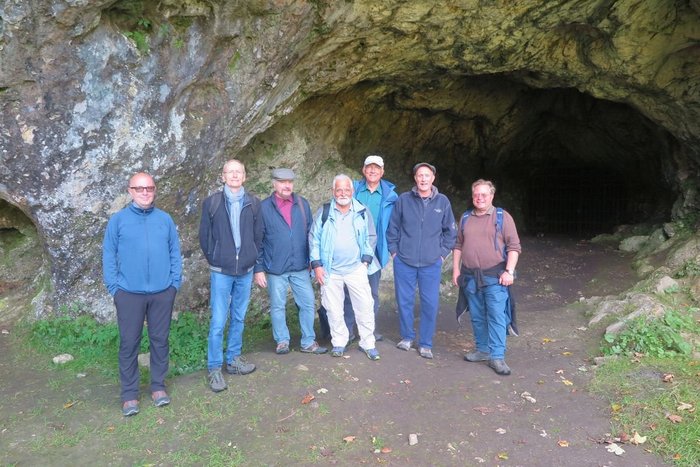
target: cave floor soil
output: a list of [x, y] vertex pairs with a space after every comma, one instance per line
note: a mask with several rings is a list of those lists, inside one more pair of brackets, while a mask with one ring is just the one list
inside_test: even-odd
[[601, 341], [602, 329], [589, 330], [579, 298], [620, 293], [635, 282], [630, 258], [610, 248], [562, 237], [524, 238], [516, 285], [520, 337], [509, 337], [507, 361], [514, 373], [506, 377], [496, 375], [485, 363], [466, 363], [461, 356], [473, 347], [468, 315], [459, 327], [454, 317], [455, 288], [445, 286], [434, 344], [434, 360], [422, 359], [414, 350], [406, 352], [393, 347], [399, 339], [397, 318], [392, 300], [384, 299], [377, 326], [386, 338], [377, 344], [382, 360], [372, 362], [352, 344], [344, 358], [299, 353], [296, 338], [289, 355], [275, 356], [272, 341], [244, 355], [259, 368], [248, 376], [225, 375], [229, 389], [216, 394], [209, 390], [204, 371], [167, 380], [173, 404], [157, 409], [150, 405], [146, 394], [141, 397], [141, 414], [125, 419], [120, 414], [118, 381], [91, 373], [80, 378], [70, 372], [32, 364], [37, 356], [22, 354], [7, 335], [0, 336], [0, 465], [276, 465], [557, 466], [653, 466], [666, 464], [640, 446], [625, 444], [621, 457], [607, 451], [605, 440], [612, 436], [610, 403], [585, 390], [595, 370], [591, 361]]

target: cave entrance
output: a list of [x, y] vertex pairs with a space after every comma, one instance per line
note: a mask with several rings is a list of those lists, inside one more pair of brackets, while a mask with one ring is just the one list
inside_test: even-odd
[[530, 232], [584, 236], [610, 231], [627, 220], [627, 202], [625, 190], [620, 189], [625, 186], [623, 178], [616, 174], [607, 173], [600, 168], [592, 167], [554, 168], [532, 174], [526, 185], [526, 193], [527, 205], [524, 210]]
[[[671, 183], [678, 142], [665, 130], [628, 104], [603, 100], [571, 88], [532, 88], [515, 76], [493, 75], [476, 77], [429, 77], [408, 82], [377, 81], [360, 83], [336, 94], [310, 98], [265, 133], [257, 136], [250, 144], [249, 160], [270, 161], [280, 152], [279, 160], [293, 164], [295, 149], [300, 151], [296, 164], [312, 163], [313, 183], [319, 180], [316, 170], [347, 170], [342, 167], [333, 168], [329, 153], [338, 152], [343, 165], [359, 171], [367, 154], [381, 154], [385, 161], [385, 178], [396, 184], [399, 192], [408, 191], [414, 185], [411, 170], [416, 162], [425, 161], [437, 166], [436, 187], [450, 198], [456, 217], [471, 206], [471, 183], [480, 178], [492, 180], [498, 188], [494, 204], [510, 211], [523, 234], [541, 233], [586, 236], [608, 233], [617, 225], [662, 222], [669, 219], [676, 194]], [[290, 144], [290, 136], [296, 129], [304, 134], [305, 144]]]
[[12, 204], [0, 198], [0, 325], [12, 325], [18, 321], [30, 312], [30, 307], [39, 305], [31, 302], [50, 284], [46, 266], [47, 262], [37, 230], [33, 222], [18, 208]]

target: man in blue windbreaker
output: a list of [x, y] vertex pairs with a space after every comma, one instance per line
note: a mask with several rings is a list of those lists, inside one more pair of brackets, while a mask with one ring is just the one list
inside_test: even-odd
[[141, 172], [132, 176], [129, 182], [128, 193], [132, 200], [129, 205], [113, 215], [108, 222], [103, 243], [103, 268], [104, 282], [115, 303], [120, 337], [119, 360], [119, 370], [121, 387], [122, 413], [125, 417], [139, 413], [139, 379], [138, 356], [144, 322], [147, 319], [150, 353], [151, 395], [154, 405], [158, 407], [171, 403], [164, 382], [169, 367], [169, 351], [168, 340], [174, 300], [181, 283], [182, 267], [177, 229], [170, 215], [154, 206], [156, 188], [153, 178], [149, 175]]

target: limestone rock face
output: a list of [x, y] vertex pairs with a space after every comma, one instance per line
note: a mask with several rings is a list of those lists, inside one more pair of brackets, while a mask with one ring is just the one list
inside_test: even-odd
[[638, 180], [622, 191], [636, 216], [681, 216], [700, 210], [697, 194], [700, 157], [700, 8], [697, 2], [627, 0], [617, 1], [415, 1], [165, 0], [158, 2], [135, 0], [3, 0], [0, 7], [0, 197], [23, 212], [35, 224], [51, 277], [49, 308], [68, 304], [108, 319], [114, 309], [101, 281], [101, 241], [107, 218], [127, 203], [126, 182], [134, 171], [147, 170], [158, 183], [158, 206], [173, 214], [181, 235], [185, 280], [177, 305], [185, 310], [206, 306], [208, 274], [197, 243], [197, 229], [202, 199], [218, 187], [218, 175], [225, 160], [238, 156], [249, 166], [248, 186], [262, 196], [269, 194], [269, 167], [289, 165], [301, 174], [297, 189], [316, 206], [329, 196], [330, 179], [340, 171], [356, 171], [364, 155], [379, 148], [387, 155], [387, 173], [403, 189], [410, 186], [410, 166], [421, 159], [438, 163], [441, 190], [461, 195], [477, 175], [504, 172], [504, 198], [516, 216], [535, 218], [521, 199], [534, 196], [523, 180], [541, 174], [544, 180], [552, 163], [619, 173], [619, 180]]

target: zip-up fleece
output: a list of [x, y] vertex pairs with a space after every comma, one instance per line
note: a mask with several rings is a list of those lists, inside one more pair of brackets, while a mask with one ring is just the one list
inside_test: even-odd
[[454, 246], [456, 238], [456, 229], [454, 215], [448, 198], [439, 192], [433, 185], [431, 198], [426, 202], [421, 198], [415, 187], [410, 191], [401, 194], [394, 207], [387, 232], [387, 242], [390, 253], [398, 255], [401, 261], [413, 267], [424, 267], [434, 264], [441, 258], [447, 258]]
[[[243, 196], [240, 218], [240, 229], [241, 245], [238, 255], [229, 218], [229, 208], [223, 192], [219, 191], [206, 198], [203, 203], [199, 231], [199, 238], [200, 246], [212, 270], [223, 274], [236, 276], [248, 273], [255, 265], [262, 243], [263, 222], [260, 213], [260, 200], [255, 196], [247, 192]], [[211, 215], [210, 210], [215, 197], [219, 197], [216, 211]]]
[[111, 217], [108, 222], [103, 241], [103, 274], [104, 282], [110, 294], [114, 296], [119, 289], [136, 294], [148, 294], [161, 292], [171, 287], [180, 288], [182, 268], [179, 240], [176, 227], [170, 215], [163, 211], [154, 207], [143, 209], [132, 203]]
[[292, 227], [288, 225], [278, 207], [273, 194], [261, 202], [261, 216], [263, 220], [263, 239], [262, 248], [254, 272], [265, 272], [276, 275], [298, 271], [308, 268], [309, 262], [308, 233], [313, 219], [308, 201], [295, 193], [292, 194], [292, 204], [291, 211]]

